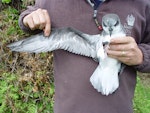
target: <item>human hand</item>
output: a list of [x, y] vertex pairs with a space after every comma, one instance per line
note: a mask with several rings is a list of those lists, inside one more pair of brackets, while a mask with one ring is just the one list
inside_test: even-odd
[[128, 37], [116, 38], [111, 39], [109, 48], [107, 49], [107, 53], [109, 57], [114, 58], [118, 60], [127, 65], [138, 65], [142, 63], [143, 61], [143, 56], [142, 52], [137, 45], [137, 44], [134, 39], [135, 38], [130, 37], [126, 36]]
[[36, 9], [38, 10], [34, 11], [28, 15], [23, 18], [23, 23], [25, 26], [30, 28], [31, 30], [40, 29], [44, 31], [44, 35], [47, 36], [51, 35], [50, 34], [51, 28], [50, 17], [47, 11], [48, 10], [42, 9]]

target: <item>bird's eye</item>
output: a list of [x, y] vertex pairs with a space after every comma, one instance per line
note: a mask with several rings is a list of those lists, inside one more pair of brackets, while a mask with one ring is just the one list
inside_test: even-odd
[[118, 20], [114, 26], [116, 26], [120, 23], [119, 22]]
[[107, 25], [103, 22], [104, 27], [107, 27]]

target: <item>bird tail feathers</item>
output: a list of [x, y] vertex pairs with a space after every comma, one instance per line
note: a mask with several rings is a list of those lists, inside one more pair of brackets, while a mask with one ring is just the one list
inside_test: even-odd
[[107, 96], [108, 95], [113, 93], [119, 86], [118, 73], [116, 72], [119, 72], [114, 69], [102, 69], [102, 68], [99, 64], [96, 69], [90, 78], [90, 81], [93, 86], [97, 91], [102, 93], [102, 94]]

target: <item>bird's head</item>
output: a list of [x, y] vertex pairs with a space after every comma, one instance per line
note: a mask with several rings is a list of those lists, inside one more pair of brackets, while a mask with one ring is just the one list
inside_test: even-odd
[[117, 16], [119, 15], [113, 14], [108, 14], [104, 16], [103, 15], [102, 22], [102, 26], [105, 33], [110, 35], [111, 37], [111, 35], [116, 33], [120, 31], [122, 29], [119, 17]]

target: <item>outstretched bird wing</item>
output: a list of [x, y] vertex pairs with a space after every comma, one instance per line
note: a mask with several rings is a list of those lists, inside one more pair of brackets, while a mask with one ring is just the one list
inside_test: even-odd
[[94, 41], [95, 41], [99, 40], [98, 39], [97, 37], [94, 39], [91, 34], [91, 38], [93, 38], [93, 42], [90, 41], [91, 39], [88, 40], [89, 37], [90, 39], [90, 36], [86, 34], [85, 36], [83, 33], [76, 30], [75, 31], [71, 28], [63, 28], [61, 29], [57, 29], [53, 30], [50, 36], [51, 37], [45, 37], [44, 38], [43, 33], [38, 34], [25, 39], [21, 40], [17, 42], [15, 42], [7, 46], [13, 51], [24, 52], [35, 53], [46, 52], [55, 50], [60, 49], [66, 50], [73, 53], [89, 57], [96, 58], [96, 49]]

